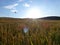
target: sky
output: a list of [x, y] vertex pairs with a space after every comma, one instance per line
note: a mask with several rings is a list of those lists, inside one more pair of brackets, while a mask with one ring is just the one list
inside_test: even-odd
[[60, 0], [0, 0], [0, 17], [7, 17], [20, 18], [37, 18], [49, 16], [60, 16]]

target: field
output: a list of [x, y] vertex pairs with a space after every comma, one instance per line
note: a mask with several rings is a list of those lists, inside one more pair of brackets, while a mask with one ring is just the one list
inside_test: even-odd
[[[0, 19], [0, 45], [60, 45], [60, 20], [47, 20], [33, 19]], [[24, 28], [26, 27], [28, 31], [24, 31]]]

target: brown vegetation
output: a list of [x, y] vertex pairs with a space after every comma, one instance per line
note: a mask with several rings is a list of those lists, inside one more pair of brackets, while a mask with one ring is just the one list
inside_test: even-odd
[[[50, 21], [46, 20], [32, 19], [0, 19], [0, 45], [60, 45], [60, 21], [54, 20], [55, 21], [52, 20], [48, 20]], [[23, 29], [25, 28], [23, 27], [28, 27], [28, 29], [29, 27], [28, 32], [24, 33]]]

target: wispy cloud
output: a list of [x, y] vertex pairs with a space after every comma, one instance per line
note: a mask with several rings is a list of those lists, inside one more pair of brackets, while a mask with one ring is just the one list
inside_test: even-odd
[[17, 5], [18, 7], [18, 3], [15, 4], [4, 6], [4, 8], [9, 9], [14, 9]]
[[16, 8], [17, 5], [18, 7], [18, 3], [15, 3], [15, 4], [4, 6], [4, 8], [8, 9], [12, 12], [17, 11]]
[[23, 6], [26, 7], [30, 7], [30, 4], [26, 3], [24, 3]]
[[[20, 2], [24, 2], [26, 0], [17, 0]], [[34, 0], [27, 0], [31, 2]]]
[[31, 3], [34, 1], [30, 0]]
[[19, 0], [19, 2], [23, 2], [25, 0]]
[[[18, 0], [17, 3], [9, 5], [4, 6], [3, 8], [10, 10], [12, 12], [17, 12], [19, 11], [15, 8], [19, 5], [20, 2], [25, 2], [23, 3], [22, 3], [24, 7], [30, 7], [30, 4], [26, 2], [23, 1], [25, 0]], [[32, 0], [27, 0], [30, 2], [32, 2]]]
[[17, 12], [19, 11], [15, 9], [13, 10], [9, 10], [12, 12]]

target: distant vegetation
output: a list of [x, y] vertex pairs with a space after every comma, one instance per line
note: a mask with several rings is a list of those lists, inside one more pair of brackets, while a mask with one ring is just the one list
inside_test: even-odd
[[52, 20], [60, 20], [60, 17], [58, 16], [51, 16], [42, 18], [40, 19]]
[[[0, 19], [0, 45], [60, 45], [60, 19], [59, 21], [55, 20], [47, 20], [33, 19]], [[24, 31], [24, 27], [27, 27], [28, 29], [29, 30], [25, 33]]]

